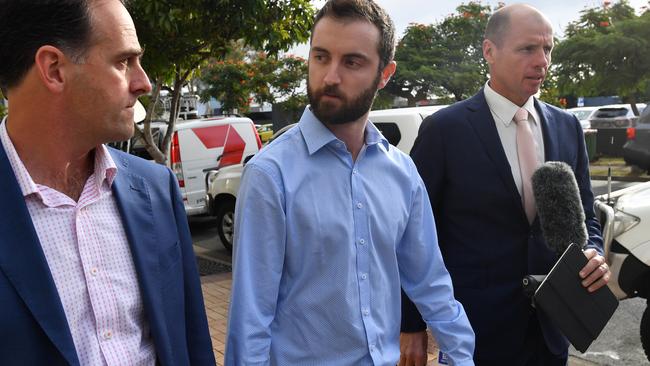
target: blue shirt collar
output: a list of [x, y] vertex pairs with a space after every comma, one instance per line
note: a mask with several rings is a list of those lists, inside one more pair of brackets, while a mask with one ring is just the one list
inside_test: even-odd
[[[309, 105], [308, 105], [302, 115], [298, 125], [300, 129], [308, 149], [310, 156], [328, 144], [335, 141], [340, 141], [313, 113]], [[388, 142], [377, 128], [369, 120], [365, 128], [365, 143], [369, 146], [381, 143], [387, 150], [389, 146]]]

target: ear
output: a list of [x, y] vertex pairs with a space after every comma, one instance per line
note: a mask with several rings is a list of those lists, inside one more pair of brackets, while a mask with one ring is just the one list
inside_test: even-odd
[[387, 64], [383, 70], [381, 72], [381, 78], [378, 86], [378, 90], [384, 88], [392, 76], [395, 72], [396, 68], [396, 63], [395, 61], [391, 61], [391, 62]]
[[496, 46], [493, 42], [488, 39], [485, 39], [482, 44], [483, 55], [484, 59], [489, 63], [487, 64], [492, 64], [494, 60], [494, 54]]
[[45, 87], [52, 92], [61, 92], [64, 87], [66, 74], [65, 71], [66, 66], [70, 64], [69, 59], [65, 56], [61, 50], [52, 46], [46, 45], [39, 48], [36, 53], [34, 66], [36, 69], [37, 74]]

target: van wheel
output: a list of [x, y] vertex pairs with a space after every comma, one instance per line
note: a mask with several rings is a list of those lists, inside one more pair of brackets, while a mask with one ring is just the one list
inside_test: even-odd
[[644, 312], [642, 318], [640, 325], [640, 332], [641, 342], [647, 358], [650, 360], [650, 303], [649, 301]]
[[234, 220], [235, 200], [228, 200], [220, 204], [216, 212], [217, 228], [218, 233], [221, 241], [224, 247], [230, 252], [232, 252], [232, 247], [234, 231]]

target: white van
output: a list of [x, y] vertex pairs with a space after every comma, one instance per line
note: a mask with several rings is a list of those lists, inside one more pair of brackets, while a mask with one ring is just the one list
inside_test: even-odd
[[[233, 165], [240, 165], [248, 158], [252, 157], [261, 147], [261, 142], [253, 121], [249, 118], [237, 117], [214, 117], [200, 120], [183, 121], [178, 120], [175, 126], [170, 149], [167, 158], [167, 164], [177, 177], [183, 198], [185, 209], [187, 215], [195, 215], [208, 213], [208, 208], [206, 204], [206, 187], [205, 178], [206, 172], [212, 169], [219, 169]], [[160, 147], [167, 129], [167, 123], [155, 122], [151, 124], [153, 139]], [[152, 160], [141, 140], [132, 144], [130, 153]]]
[[[234, 212], [237, 193], [244, 164], [238, 164], [221, 169], [210, 171], [206, 177], [207, 192], [206, 197], [210, 214], [216, 217], [217, 230], [222, 244], [226, 249], [231, 250], [234, 231]], [[391, 144], [408, 154], [412, 147], [423, 119], [446, 106], [431, 106], [370, 111], [369, 118], [382, 133]], [[295, 124], [287, 126], [275, 133], [269, 142], [276, 138]]]

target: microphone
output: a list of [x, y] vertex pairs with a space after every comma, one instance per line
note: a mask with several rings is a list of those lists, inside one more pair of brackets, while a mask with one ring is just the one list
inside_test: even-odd
[[533, 173], [531, 182], [543, 234], [549, 247], [560, 256], [572, 242], [582, 248], [586, 245], [588, 237], [585, 222], [585, 216], [579, 193], [578, 186], [573, 172], [569, 165], [563, 162], [546, 162]]

